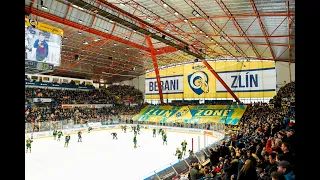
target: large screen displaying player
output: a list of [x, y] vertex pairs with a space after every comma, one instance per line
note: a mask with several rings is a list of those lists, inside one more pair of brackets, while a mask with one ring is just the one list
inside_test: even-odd
[[61, 42], [61, 36], [48, 32], [37, 29], [26, 25], [25, 28], [25, 59], [40, 62], [44, 62], [53, 64], [55, 66], [59, 66], [60, 64]]

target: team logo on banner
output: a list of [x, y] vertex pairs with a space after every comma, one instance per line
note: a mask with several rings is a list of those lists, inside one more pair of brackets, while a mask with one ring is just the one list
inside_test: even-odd
[[201, 71], [197, 71], [192, 74], [188, 75], [188, 83], [190, 87], [196, 94], [201, 95], [203, 93], [208, 93], [209, 91], [208, 80], [208, 76], [205, 72]]

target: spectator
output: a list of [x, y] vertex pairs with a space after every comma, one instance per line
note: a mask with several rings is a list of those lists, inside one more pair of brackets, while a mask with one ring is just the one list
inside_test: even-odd
[[281, 172], [275, 172], [274, 174], [273, 172], [272, 179], [273, 180], [286, 180], [286, 179], [283, 173]]
[[241, 169], [239, 173], [238, 178], [237, 180], [257, 180], [257, 176], [255, 168], [251, 159], [247, 159], [245, 162], [245, 163]]
[[289, 162], [291, 165], [294, 165], [294, 161], [295, 157], [294, 154], [289, 151], [290, 147], [290, 144], [286, 142], [284, 142], [283, 144], [282, 142], [281, 149], [283, 152], [283, 157], [282, 159]]
[[190, 175], [190, 179], [193, 180], [198, 180], [200, 178], [199, 169], [199, 165], [197, 164], [196, 163], [192, 169], [191, 168]]
[[292, 170], [291, 164], [287, 161], [281, 161], [278, 165], [278, 172], [282, 172], [284, 175], [286, 179], [287, 180], [295, 180], [295, 175], [293, 171]]

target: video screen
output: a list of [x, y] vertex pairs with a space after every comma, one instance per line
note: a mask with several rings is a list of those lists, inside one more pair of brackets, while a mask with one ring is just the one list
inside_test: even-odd
[[62, 37], [56, 34], [55, 34], [37, 29], [30, 26], [25, 25], [25, 60], [30, 60], [40, 62], [44, 62], [53, 64], [55, 66], [59, 66], [60, 64], [61, 52], [61, 43]]

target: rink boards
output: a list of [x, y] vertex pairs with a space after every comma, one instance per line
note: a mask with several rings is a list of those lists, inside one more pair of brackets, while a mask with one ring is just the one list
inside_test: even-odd
[[[144, 125], [140, 126], [144, 129], [152, 130], [154, 128], [161, 128], [165, 130], [165, 131], [182, 133], [199, 134], [213, 137], [219, 139], [219, 140], [224, 138], [224, 134], [215, 131], [199, 129], [189, 128], [172, 127], [164, 126]], [[120, 127], [126, 125], [130, 127], [131, 123], [130, 125], [125, 124], [111, 125], [101, 125], [101, 123], [89, 123], [89, 126], [93, 128], [92, 132], [93, 131], [109, 130], [113, 130], [120, 129]], [[30, 138], [32, 134], [34, 139], [52, 137], [53, 131], [46, 131], [42, 132], [28, 133], [25, 134], [25, 138]], [[83, 133], [87, 133], [88, 128], [85, 124], [83, 127], [79, 127], [75, 128], [67, 129], [62, 130], [63, 134], [75, 134], [79, 131], [82, 131]]]

